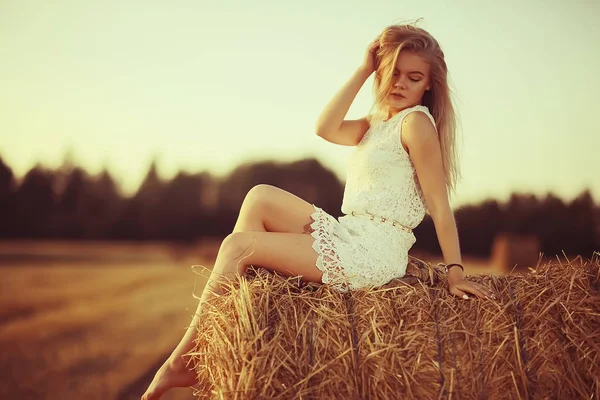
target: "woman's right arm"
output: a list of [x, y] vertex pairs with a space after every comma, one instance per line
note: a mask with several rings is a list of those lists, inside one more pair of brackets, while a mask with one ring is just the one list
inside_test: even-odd
[[358, 144], [362, 137], [369, 127], [369, 123], [365, 117], [357, 120], [344, 120], [345, 117], [351, 105], [362, 86], [371, 74], [368, 70], [361, 66], [356, 70], [348, 81], [335, 95], [326, 106], [317, 121], [315, 128], [317, 135], [332, 143], [349, 146], [354, 146]]
[[317, 121], [315, 128], [317, 135], [332, 143], [349, 146], [354, 146], [358, 144], [370, 125], [366, 117], [356, 120], [344, 120], [345, 117], [351, 105], [359, 91], [367, 79], [375, 70], [377, 66], [377, 57], [376, 55], [380, 45], [378, 36], [368, 47], [361, 65], [353, 74], [346, 84], [339, 90], [326, 106]]

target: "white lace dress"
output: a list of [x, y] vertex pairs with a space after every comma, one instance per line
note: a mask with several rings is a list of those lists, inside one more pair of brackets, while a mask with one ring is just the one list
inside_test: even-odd
[[[435, 121], [426, 106], [418, 105], [403, 110], [387, 121], [374, 122], [365, 134], [349, 158], [344, 195], [341, 210], [344, 215], [336, 219], [315, 205], [310, 231], [314, 239], [313, 248], [318, 254], [316, 265], [323, 273], [322, 282], [342, 292], [364, 288], [380, 286], [396, 278], [404, 276], [408, 262], [408, 252], [416, 240], [412, 231], [423, 219], [427, 211], [420, 185], [411, 159], [401, 144], [401, 128], [404, 117], [414, 111], [423, 111], [436, 127]], [[373, 219], [364, 213], [374, 215]]]

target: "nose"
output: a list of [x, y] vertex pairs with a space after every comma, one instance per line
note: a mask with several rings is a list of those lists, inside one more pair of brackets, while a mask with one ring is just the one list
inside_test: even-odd
[[405, 89], [406, 87], [402, 78], [398, 77], [398, 78], [394, 83], [394, 88], [399, 89]]

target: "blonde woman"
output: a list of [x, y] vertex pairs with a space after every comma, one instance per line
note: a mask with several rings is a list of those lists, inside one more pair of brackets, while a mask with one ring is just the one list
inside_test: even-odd
[[[199, 302], [197, 313], [180, 343], [158, 371], [142, 399], [157, 399], [170, 387], [195, 385], [195, 372], [187, 367], [186, 354], [192, 350], [202, 304], [210, 297], [222, 293], [215, 280], [221, 275], [244, 274], [248, 265], [258, 265], [287, 276], [299, 276], [306, 281], [321, 282], [341, 291], [380, 286], [405, 275], [409, 250], [416, 240], [412, 231], [428, 213], [432, 217], [446, 266], [450, 293], [465, 299], [469, 293], [481, 298], [494, 297], [489, 289], [464, 278], [457, 230], [448, 196], [454, 189], [458, 175], [455, 151], [455, 117], [447, 81], [447, 68], [440, 45], [427, 31], [409, 24], [388, 26], [368, 48], [363, 61], [347, 82], [325, 107], [316, 124], [316, 134], [331, 143], [355, 147], [349, 161], [342, 210], [345, 215], [336, 219], [315, 205], [277, 187], [259, 184], [248, 192], [233, 231], [221, 244], [211, 276]], [[344, 119], [359, 90], [374, 71], [375, 102], [368, 115], [355, 121]]]

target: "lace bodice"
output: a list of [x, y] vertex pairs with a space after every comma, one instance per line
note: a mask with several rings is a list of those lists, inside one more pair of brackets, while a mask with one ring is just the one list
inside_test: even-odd
[[435, 127], [435, 121], [426, 106], [417, 105], [401, 111], [389, 120], [374, 122], [365, 134], [348, 159], [347, 175], [341, 211], [345, 214], [356, 212], [367, 212], [389, 219], [393, 219], [410, 228], [415, 228], [423, 219], [427, 211], [423, 195], [414, 166], [408, 154], [401, 143], [401, 133], [402, 121], [406, 115], [413, 111], [422, 111], [429, 117]]

